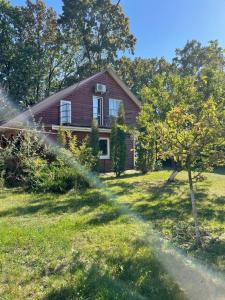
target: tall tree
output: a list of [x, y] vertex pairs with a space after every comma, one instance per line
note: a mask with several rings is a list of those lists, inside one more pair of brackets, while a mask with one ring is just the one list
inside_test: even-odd
[[12, 7], [6, 1], [0, 2], [0, 22], [2, 30], [0, 28], [0, 48], [3, 54], [0, 59], [0, 83], [8, 89], [9, 93], [16, 102], [26, 107], [40, 101], [45, 97], [65, 86], [66, 78], [77, 71], [76, 65], [77, 59], [77, 46], [75, 36], [73, 38], [73, 45], [69, 45], [68, 41], [70, 37], [63, 33], [58, 23], [58, 18], [56, 12], [51, 8], [47, 8], [42, 0], [37, 0], [34, 4], [31, 0], [27, 0], [26, 5], [22, 6]]
[[129, 20], [124, 14], [122, 8], [119, 4], [119, 2], [115, 4], [110, 0], [75, 0], [77, 1], [69, 0], [63, 0], [63, 13], [61, 17], [61, 22], [64, 27], [64, 31], [72, 35], [78, 36], [80, 41], [80, 54], [82, 65], [79, 66], [78, 71], [80, 78], [83, 78], [109, 65], [114, 63], [117, 58], [118, 52], [128, 50], [133, 53], [136, 40], [129, 30]]
[[113, 118], [112, 124], [111, 139], [110, 144], [111, 142], [111, 153], [112, 169], [115, 173], [117, 178], [118, 177], [125, 171], [126, 161], [126, 142], [125, 121], [125, 116], [124, 109], [123, 105], [120, 105], [118, 117], [117, 119]]
[[151, 59], [137, 58], [133, 60], [124, 56], [114, 65], [116, 70], [122, 79], [128, 86], [135, 95], [140, 95], [140, 92], [144, 86], [150, 86], [154, 77], [158, 74], [167, 74], [172, 71], [172, 66], [163, 58], [158, 59], [156, 58]]
[[0, 54], [0, 81], [1, 85], [6, 85], [7, 79], [12, 69], [12, 61], [13, 57], [15, 54], [13, 44], [14, 28], [11, 26], [12, 22], [12, 17], [11, 15], [13, 11], [13, 8], [9, 2], [4, 0], [0, 0]]
[[201, 43], [195, 40], [187, 41], [187, 42], [183, 49], [176, 49], [176, 55], [173, 61], [177, 68], [180, 74], [184, 76], [189, 75], [196, 75], [200, 72], [202, 68], [206, 66], [210, 66], [216, 69], [223, 70], [225, 65], [224, 55], [223, 48], [219, 46], [218, 41], [210, 41], [207, 46], [202, 46]]

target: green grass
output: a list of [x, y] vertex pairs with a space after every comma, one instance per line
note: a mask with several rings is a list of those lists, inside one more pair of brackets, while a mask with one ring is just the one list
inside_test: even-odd
[[177, 176], [175, 184], [164, 184], [169, 175], [169, 171], [162, 171], [148, 174], [144, 176], [140, 175], [127, 176], [118, 180], [115, 179], [107, 180], [108, 184], [113, 191], [119, 195], [119, 201], [127, 204], [134, 211], [143, 217], [146, 222], [151, 222], [157, 230], [165, 236], [165, 238], [171, 240], [175, 245], [201, 260], [212, 268], [220, 271], [225, 272], [225, 176], [221, 170], [218, 173], [204, 174], [205, 178], [204, 182], [196, 182], [195, 186], [199, 220], [201, 227], [203, 237], [204, 245], [203, 249], [195, 249], [194, 231], [191, 212], [191, 204], [187, 181], [187, 174], [183, 171]]
[[[131, 216], [122, 214], [117, 205], [107, 200], [105, 194], [96, 189], [90, 189], [77, 195], [72, 191], [66, 195], [38, 194], [27, 194], [17, 190], [2, 190], [0, 194], [0, 299], [76, 299], [80, 300], [107, 299], [184, 299], [183, 293], [157, 260], [153, 252], [145, 242], [145, 232], [139, 222]], [[191, 224], [191, 208], [186, 181], [186, 174], [181, 172], [176, 183], [171, 185], [165, 185], [164, 181], [168, 176], [168, 170], [144, 175], [125, 175], [122, 179], [103, 178], [112, 192], [116, 193], [119, 202], [123, 203], [138, 215], [142, 216], [146, 224], [150, 223], [168, 239], [172, 240], [175, 244], [208, 263], [217, 270], [225, 271], [225, 238], [224, 234], [225, 224], [224, 220], [225, 198], [225, 176], [218, 174], [210, 174], [205, 182], [197, 184], [197, 197], [200, 219], [205, 236], [205, 244], [204, 249], [196, 251], [193, 247], [193, 234], [184, 224]]]

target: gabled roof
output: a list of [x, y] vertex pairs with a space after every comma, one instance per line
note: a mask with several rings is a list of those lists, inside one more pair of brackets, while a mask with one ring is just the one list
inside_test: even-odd
[[34, 115], [40, 112], [47, 106], [53, 104], [58, 101], [61, 100], [67, 96], [76, 89], [87, 83], [92, 80], [96, 77], [107, 72], [117, 83], [131, 99], [138, 107], [141, 107], [141, 103], [125, 84], [119, 77], [116, 73], [115, 71], [110, 68], [108, 68], [90, 77], [72, 85], [52, 95], [31, 107], [30, 109], [25, 111], [6, 123], [8, 125], [13, 123], [15, 127], [15, 125], [21, 123], [31, 116], [31, 111]]

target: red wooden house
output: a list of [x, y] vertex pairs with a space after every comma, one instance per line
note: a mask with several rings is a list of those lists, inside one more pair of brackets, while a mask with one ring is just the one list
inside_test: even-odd
[[[94, 117], [98, 121], [100, 139], [99, 142], [101, 153], [100, 159], [101, 171], [106, 172], [111, 171], [110, 150], [110, 143], [111, 121], [112, 117], [118, 116], [118, 110], [121, 102], [123, 103], [125, 111], [125, 121], [128, 126], [134, 125], [141, 106], [140, 102], [136, 97], [120, 79], [113, 70], [107, 69], [98, 73], [93, 76], [71, 86], [49, 97], [31, 108], [32, 113], [37, 121], [41, 123], [52, 139], [56, 139], [59, 126], [62, 125], [67, 130], [71, 130], [77, 137], [80, 141], [91, 132], [91, 124]], [[134, 142], [132, 137], [127, 134], [126, 142], [127, 146], [126, 169], [132, 169], [134, 166]], [[31, 116], [31, 111], [26, 111], [18, 116], [10, 122], [10, 126], [18, 128]]]

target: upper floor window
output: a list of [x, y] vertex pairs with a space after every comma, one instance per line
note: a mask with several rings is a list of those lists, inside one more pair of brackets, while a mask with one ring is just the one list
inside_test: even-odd
[[60, 124], [70, 124], [71, 122], [71, 101], [63, 100], [61, 100], [60, 103]]
[[109, 116], [118, 117], [119, 109], [120, 105], [123, 103], [122, 100], [114, 99], [109, 99]]
[[96, 119], [99, 126], [103, 125], [103, 98], [101, 97], [93, 96], [93, 118]]

